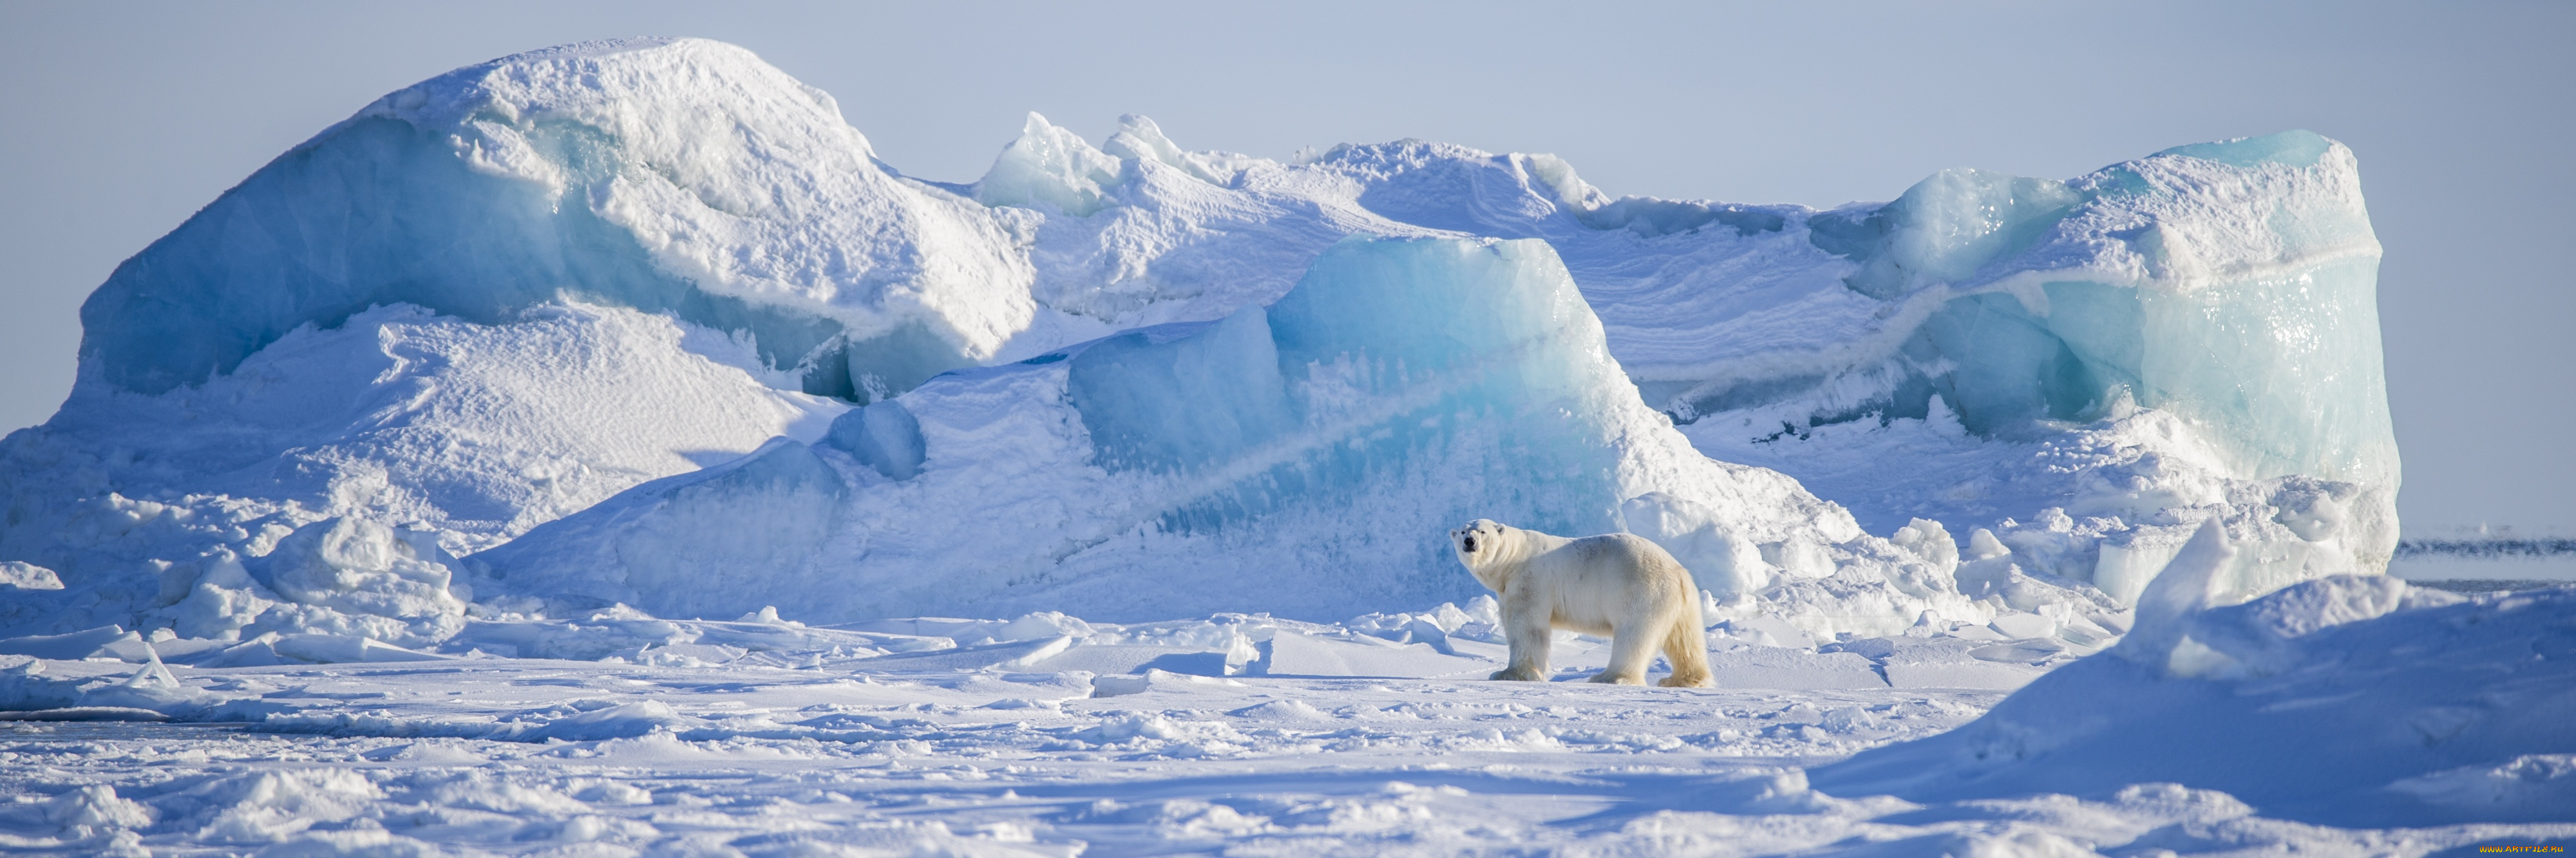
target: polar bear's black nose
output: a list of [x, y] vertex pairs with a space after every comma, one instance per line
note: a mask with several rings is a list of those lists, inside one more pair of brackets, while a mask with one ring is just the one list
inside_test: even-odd
[[1472, 534], [1463, 538], [1463, 546], [1465, 551], [1472, 552], [1476, 550], [1477, 546], [1477, 540]]

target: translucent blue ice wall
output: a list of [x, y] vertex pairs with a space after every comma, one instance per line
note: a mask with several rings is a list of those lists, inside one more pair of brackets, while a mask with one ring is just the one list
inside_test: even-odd
[[1930, 395], [1940, 393], [1972, 431], [2010, 433], [2034, 420], [2091, 420], [2120, 399], [2180, 413], [2212, 430], [2242, 478], [2299, 474], [2396, 486], [2397, 458], [2386, 402], [2375, 295], [2378, 249], [2350, 176], [2349, 152], [2315, 133], [2297, 132], [2182, 147], [2064, 183], [1968, 170], [1944, 171], [1876, 210], [1822, 213], [1811, 220], [1811, 242], [1859, 264], [1845, 282], [1852, 290], [1884, 299], [1931, 296], [1941, 301], [1900, 348], [1916, 375], [1886, 407], [1897, 416], [1920, 416]]
[[[772, 367], [803, 370], [806, 390], [864, 401], [901, 391], [940, 371], [971, 363], [931, 315], [885, 305], [933, 268], [973, 279], [975, 264], [936, 266], [917, 233], [953, 228], [945, 204], [866, 167], [866, 142], [838, 120], [837, 107], [738, 48], [699, 40], [645, 39], [566, 46], [459, 69], [393, 94], [278, 157], [119, 267], [82, 307], [84, 372], [129, 390], [152, 393], [201, 382], [303, 324], [330, 328], [371, 305], [410, 303], [479, 323], [506, 323], [527, 307], [563, 297], [666, 313], [717, 330], [750, 333]], [[760, 262], [750, 268], [671, 269], [674, 259]], [[639, 237], [637, 223], [651, 224], [652, 249]]]
[[2260, 278], [2189, 294], [2146, 293], [2143, 297], [2144, 338], [2157, 343], [2138, 362], [2140, 404], [2170, 408], [2213, 426], [2238, 445], [2239, 469], [2258, 477], [2298, 474], [2379, 483], [2395, 490], [2399, 479], [2397, 452], [2386, 398], [2375, 296], [2376, 259], [2348, 261], [2278, 278]]
[[[1600, 328], [1553, 251], [1541, 242], [1352, 238], [1323, 253], [1295, 287], [1273, 306], [1247, 308], [1220, 322], [1139, 331], [1095, 343], [1072, 356], [1066, 387], [1092, 439], [1098, 463], [1113, 470], [1153, 472], [1191, 489], [1161, 520], [1166, 532], [1214, 533], [1291, 505], [1326, 511], [1394, 504], [1397, 498], [1360, 499], [1394, 490], [1415, 493], [1405, 504], [1436, 512], [1431, 522], [1487, 516], [1553, 532], [1590, 533], [1617, 529], [1618, 458], [1598, 400], [1626, 383], [1602, 345]], [[1407, 532], [1398, 542], [1414, 568], [1400, 576], [1456, 583], [1444, 547]]]
[[[393, 118], [354, 120], [278, 158], [118, 268], [82, 306], [83, 357], [96, 362], [108, 381], [139, 392], [156, 392], [204, 381], [303, 323], [330, 327], [373, 304], [411, 303], [484, 324], [509, 321], [517, 311], [563, 294], [677, 314], [718, 330], [754, 330], [773, 365], [792, 366], [839, 331], [839, 324], [710, 294], [657, 270], [630, 234], [600, 219], [580, 199], [560, 200], [541, 186], [472, 170], [440, 135]], [[532, 128], [531, 141], [556, 154], [574, 173], [564, 193], [578, 195], [613, 169], [614, 144], [581, 125]]]

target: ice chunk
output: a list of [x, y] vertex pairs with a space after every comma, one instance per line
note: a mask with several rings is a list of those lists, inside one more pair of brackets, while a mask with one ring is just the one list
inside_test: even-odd
[[453, 574], [444, 564], [420, 557], [420, 549], [380, 523], [352, 517], [339, 517], [306, 525], [284, 539], [254, 570], [269, 588], [294, 602], [271, 607], [247, 627], [253, 631], [318, 632], [413, 646], [436, 643], [454, 635], [464, 624], [465, 603], [448, 590]]
[[1182, 150], [1166, 136], [1154, 121], [1141, 115], [1130, 114], [1119, 117], [1119, 129], [1101, 147], [1104, 153], [1118, 158], [1159, 163], [1173, 168], [1211, 185], [1230, 186], [1247, 168], [1265, 162], [1251, 157], [1213, 152], [1192, 152]]
[[0, 562], [0, 587], [22, 590], [61, 590], [64, 586], [53, 570], [20, 561]]
[[892, 480], [908, 479], [920, 471], [925, 455], [919, 423], [899, 402], [889, 400], [874, 403], [844, 414], [833, 423], [823, 442], [842, 450]]
[[[1121, 161], [1096, 148], [1071, 131], [1051, 125], [1044, 117], [1032, 111], [1027, 116], [1022, 135], [1007, 146], [975, 188], [975, 198], [986, 205], [1032, 207], [1043, 205], [1073, 217], [1088, 216], [1111, 204], [1103, 194], [1121, 183]], [[1149, 149], [1152, 142], [1140, 140]]]
[[1809, 219], [1810, 239], [1816, 246], [1859, 263], [1861, 270], [1843, 279], [1852, 290], [1881, 299], [1896, 298], [1928, 284], [1965, 282], [1990, 261], [2025, 249], [2072, 211], [2084, 198], [2062, 182], [1955, 168], [1927, 178], [1887, 205], [1867, 210], [1842, 209]]
[[2135, 604], [2157, 575], [2168, 567], [2185, 544], [2164, 533], [2149, 532], [2136, 535], [2119, 542], [2105, 540], [2098, 547], [2098, 559], [2090, 580], [2107, 595], [2123, 604]]
[[876, 166], [865, 139], [841, 121], [835, 103], [737, 47], [703, 40], [642, 39], [565, 46], [460, 69], [392, 94], [281, 156], [124, 265], [83, 305], [84, 355], [114, 385], [149, 393], [202, 382], [305, 323], [329, 327], [373, 304], [411, 303], [482, 323], [500, 322], [563, 294], [677, 315], [710, 328], [751, 333], [769, 366], [796, 370], [844, 339], [864, 342], [911, 322], [935, 334], [889, 362], [900, 364], [988, 355], [1029, 321], [1030, 306], [1007, 293], [1033, 276], [1025, 261], [985, 251], [1008, 242], [996, 224], [971, 203], [897, 179]]
[[[1891, 542], [1910, 551], [1944, 573], [1954, 572], [1960, 563], [1959, 548], [1945, 527], [1939, 522], [1916, 518], [1890, 536]], [[1989, 542], [1993, 541], [1991, 533], [1980, 529], [1979, 533], [1984, 534]]]
[[2055, 620], [2038, 614], [2025, 612], [2015, 612], [1998, 616], [1990, 626], [2007, 637], [2017, 639], [2043, 638], [2055, 634], [2058, 628]]

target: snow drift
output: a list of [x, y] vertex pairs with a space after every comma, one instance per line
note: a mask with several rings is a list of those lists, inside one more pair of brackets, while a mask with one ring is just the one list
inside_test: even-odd
[[[833, 611], [958, 611], [1158, 592], [1172, 605], [1411, 610], [1461, 594], [1430, 547], [1392, 542], [1401, 527], [1435, 535], [1471, 505], [1546, 529], [1631, 529], [1664, 542], [1737, 610], [1790, 617], [1807, 634], [1889, 634], [1923, 618], [1960, 623], [2060, 605], [2068, 618], [2131, 601], [2203, 520], [2220, 519], [2243, 547], [2217, 586], [2233, 600], [2325, 574], [2378, 571], [2393, 541], [2397, 463], [2378, 375], [2372, 240], [2350, 151], [2307, 132], [2180, 148], [2064, 182], [1950, 170], [1887, 202], [1825, 210], [1602, 196], [1560, 159], [1412, 141], [1339, 148], [1293, 163], [1181, 148], [1139, 116], [1098, 147], [1034, 115], [979, 183], [921, 182], [877, 161], [827, 96], [720, 42], [648, 39], [566, 46], [474, 65], [396, 92], [286, 153], [118, 269], [85, 306], [81, 378], [57, 417], [0, 443], [8, 510], [0, 558], [28, 568], [0, 622], [12, 631], [70, 631], [113, 623], [218, 635], [348, 632], [418, 642], [500, 595], [649, 601], [667, 612], [728, 614], [757, 600], [707, 582], [783, 592], [829, 558], [910, 564]], [[1352, 236], [1525, 239], [1495, 282], [1571, 281], [1543, 303], [1598, 323], [1598, 340], [1549, 338], [1544, 362], [1453, 337], [1429, 304], [1298, 297], [1360, 286], [1318, 260]], [[1219, 591], [1223, 570], [1304, 562], [1277, 592]], [[335, 574], [282, 581], [280, 549], [346, 544], [314, 555]], [[1478, 449], [1545, 463], [1519, 483], [1468, 467]], [[1338, 544], [1333, 502], [1373, 509], [1366, 538]], [[1332, 362], [1325, 346], [1403, 363], [1394, 377]], [[457, 562], [562, 519], [564, 527], [486, 557], [495, 579]], [[1456, 415], [1526, 411], [1525, 425], [1468, 426]], [[1405, 283], [1487, 283], [1463, 268]], [[1741, 498], [1694, 474], [1733, 473]]]
[[2212, 608], [2212, 583], [2236, 551], [2214, 525], [2203, 530], [2146, 593], [2135, 630], [2112, 652], [2070, 664], [2034, 681], [1976, 721], [1942, 735], [1869, 751], [1811, 773], [1816, 788], [1841, 795], [1891, 794], [1914, 801], [1945, 801], [2050, 792], [2105, 797], [2134, 783], [2165, 782], [2229, 793], [2271, 816], [2345, 827], [2564, 820], [2576, 789], [2576, 665], [2576, 589], [2465, 598], [2383, 576], [2338, 576], [2297, 584], [2248, 603]]

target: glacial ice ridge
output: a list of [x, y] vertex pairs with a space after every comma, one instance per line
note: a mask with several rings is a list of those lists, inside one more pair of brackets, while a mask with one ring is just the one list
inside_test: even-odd
[[660, 480], [465, 560], [481, 588], [574, 602], [552, 613], [624, 602], [659, 614], [744, 612], [792, 600], [813, 618], [836, 622], [944, 612], [993, 617], [1048, 609], [1119, 622], [1219, 612], [1266, 612], [1297, 619], [1337, 619], [1396, 605], [1466, 602], [1481, 591], [1432, 534], [1479, 515], [1564, 534], [1628, 530], [1630, 517], [1655, 519], [1653, 532], [1683, 550], [1716, 598], [1743, 600], [1771, 583], [1757, 546], [1797, 545], [1816, 560], [1779, 574], [1823, 579], [1888, 599], [1962, 620], [1979, 617], [1939, 568], [1859, 530], [1847, 513], [1774, 472], [1708, 460], [1643, 403], [1606, 354], [1600, 329], [1553, 250], [1537, 240], [1353, 239], [1328, 249], [1285, 297], [1208, 323], [1159, 326], [1091, 342], [1018, 364], [947, 374], [907, 394], [845, 414], [821, 444], [779, 443], [734, 465]]
[[[733, 46], [688, 38], [567, 45], [470, 66], [389, 95], [283, 155], [120, 267], [83, 308], [82, 375], [61, 413], [0, 443], [9, 506], [0, 559], [51, 572], [62, 590], [16, 588], [0, 625], [23, 633], [121, 625], [346, 630], [414, 643], [516, 596], [625, 601], [685, 615], [735, 614], [750, 602], [698, 582], [827, 581], [815, 558], [915, 558], [844, 615], [1010, 609], [1156, 587], [1174, 610], [1409, 610], [1462, 596], [1466, 582], [1429, 543], [1456, 515], [1504, 510], [1539, 528], [1636, 530], [1673, 548], [1718, 600], [1831, 634], [2136, 599], [2203, 521], [2220, 520], [2241, 548], [2215, 586], [2235, 600], [2322, 575], [2377, 572], [2394, 544], [2398, 463], [2380, 379], [2372, 238], [2351, 151], [2306, 131], [2177, 148], [2066, 181], [1945, 170], [1889, 202], [1822, 210], [1601, 195], [1561, 159], [1414, 141], [1343, 146], [1294, 162], [1182, 149], [1141, 116], [1098, 147], [1036, 115], [978, 183], [910, 179], [877, 160], [830, 99]], [[1406, 284], [1550, 283], [1550, 326], [1595, 319], [1598, 337], [1542, 337], [1549, 360], [1431, 333], [1450, 321], [1390, 295], [1311, 298], [1380, 280], [1329, 267], [1432, 247], [1510, 265], [1408, 273]], [[366, 593], [282, 588], [261, 577], [290, 537], [331, 521], [383, 550], [327, 552]], [[1401, 383], [1288, 362], [1319, 342], [1402, 359]], [[1295, 579], [1274, 592], [1167, 584], [1249, 561]], [[1316, 556], [1263, 556], [1243, 524], [1297, 515]], [[1497, 443], [1548, 464], [1524, 480], [1473, 470], [1471, 451]], [[1455, 411], [1546, 415], [1466, 432]], [[966, 548], [927, 549], [930, 534], [977, 534]], [[799, 503], [726, 506], [728, 491]], [[1731, 497], [1702, 473], [1762, 489]], [[451, 598], [412, 592], [445, 573]], [[1333, 512], [1358, 497], [1390, 514]], [[1432, 474], [1481, 474], [1470, 490]]]

